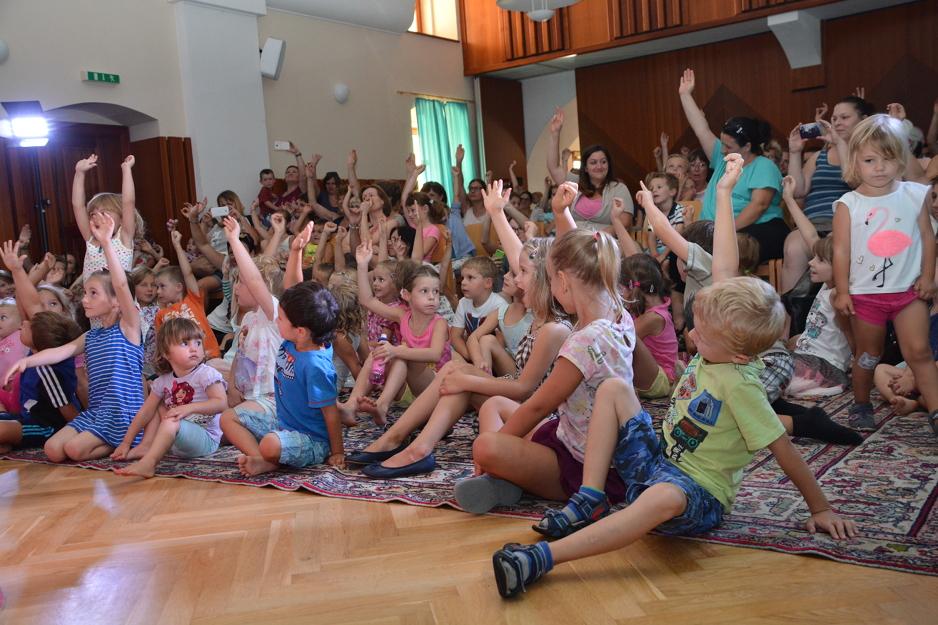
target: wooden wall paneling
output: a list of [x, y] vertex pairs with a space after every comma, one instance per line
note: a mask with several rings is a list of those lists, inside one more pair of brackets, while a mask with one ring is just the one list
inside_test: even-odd
[[583, 0], [567, 8], [569, 25], [569, 46], [572, 51], [588, 47], [606, 44], [615, 38], [612, 28], [613, 20], [612, 10], [616, 0]]
[[480, 86], [483, 133], [487, 168], [494, 172], [495, 178], [501, 178], [507, 181], [509, 177], [508, 167], [512, 161], [518, 161], [514, 171], [522, 176], [526, 170], [526, 159], [523, 112], [523, 100], [521, 84], [519, 81], [480, 77]]
[[559, 9], [553, 18], [546, 22], [536, 22], [523, 13], [516, 11], [502, 11], [503, 15], [502, 23], [504, 27], [505, 39], [505, 60], [512, 60], [563, 51], [567, 46], [566, 28], [567, 18], [567, 10]]
[[0, 241], [15, 240], [18, 235], [19, 228], [15, 211], [15, 205], [12, 197], [13, 191], [12, 184], [13, 180], [9, 172], [9, 160], [7, 156], [9, 142], [0, 136], [0, 215], [6, 216], [0, 222]]
[[740, 12], [748, 12], [775, 7], [786, 4], [799, 1], [797, 0], [737, 0], [739, 5]]
[[682, 24], [682, 13], [681, 0], [613, 0], [611, 4], [613, 17], [613, 35], [618, 38], [672, 28]]
[[[146, 224], [147, 235], [163, 247], [165, 252], [170, 249], [170, 241], [165, 225], [166, 221], [173, 217], [171, 200], [172, 196], [165, 137], [156, 137], [133, 142], [131, 146], [136, 159], [135, 175], [137, 206]], [[183, 228], [188, 226], [184, 223]]]
[[460, 36], [463, 52], [464, 71], [467, 76], [480, 73], [488, 68], [505, 63], [506, 37], [503, 12], [492, 0], [458, 0]]
[[633, 190], [639, 179], [654, 167], [652, 152], [662, 131], [669, 133], [672, 147], [697, 147], [697, 141], [684, 118], [677, 92], [678, 78], [685, 67], [695, 68], [697, 83], [694, 95], [715, 132], [730, 115], [758, 116], [772, 124], [774, 137], [784, 144], [792, 126], [812, 119], [814, 107], [823, 102], [832, 105], [859, 85], [865, 87], [867, 97], [882, 111], [889, 102], [903, 102], [910, 118], [925, 131], [930, 119], [935, 92], [921, 86], [938, 84], [938, 2], [917, 2], [823, 22], [823, 75], [817, 88], [804, 88], [804, 82], [818, 82], [818, 76], [791, 71], [780, 45], [770, 33], [609, 64], [576, 70], [579, 123], [581, 146], [599, 143], [606, 145], [614, 160], [616, 172]]

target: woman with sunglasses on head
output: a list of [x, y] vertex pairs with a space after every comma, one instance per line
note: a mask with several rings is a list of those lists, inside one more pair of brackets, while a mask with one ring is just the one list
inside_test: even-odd
[[790, 231], [784, 220], [780, 205], [782, 175], [774, 162], [762, 155], [764, 144], [771, 138], [770, 127], [766, 122], [746, 117], [732, 117], [724, 124], [718, 138], [710, 129], [703, 111], [699, 108], [692, 95], [695, 85], [694, 70], [686, 69], [681, 78], [679, 92], [682, 106], [689, 123], [714, 167], [714, 171], [703, 197], [700, 219], [714, 220], [716, 204], [716, 182], [721, 178], [725, 164], [722, 156], [732, 152], [740, 153], [744, 161], [743, 171], [732, 193], [736, 230], [753, 236], [760, 244], [760, 262], [783, 257], [785, 239]]

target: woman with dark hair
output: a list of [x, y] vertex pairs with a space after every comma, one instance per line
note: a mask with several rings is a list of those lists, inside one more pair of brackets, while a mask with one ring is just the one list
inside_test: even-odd
[[[570, 208], [577, 227], [595, 231], [606, 229], [611, 231], [613, 202], [615, 198], [621, 198], [624, 204], [623, 224], [629, 229], [634, 221], [634, 207], [631, 195], [626, 185], [614, 177], [611, 154], [603, 146], [595, 145], [586, 149], [582, 154], [577, 194]], [[554, 183], [559, 185], [567, 180], [567, 173], [559, 158], [559, 136], [564, 122], [564, 112], [558, 108], [550, 122], [550, 138], [548, 148], [548, 170]]]
[[781, 173], [775, 163], [762, 155], [764, 145], [771, 137], [771, 129], [766, 122], [746, 117], [732, 117], [722, 126], [719, 138], [712, 132], [702, 111], [694, 100], [692, 93], [695, 86], [694, 70], [686, 69], [680, 80], [679, 95], [684, 112], [705, 153], [709, 154], [713, 173], [704, 195], [699, 219], [714, 220], [716, 205], [716, 183], [722, 176], [725, 167], [724, 156], [733, 152], [741, 154], [744, 161], [743, 171], [732, 192], [736, 231], [752, 235], [760, 244], [760, 262], [783, 257], [783, 243], [790, 231], [784, 220], [781, 208]]
[[706, 191], [710, 176], [709, 160], [706, 154], [698, 148], [691, 151], [688, 156], [689, 166], [688, 174], [689, 178], [693, 183], [695, 193], [692, 199], [697, 200], [702, 200]]
[[[805, 141], [800, 134], [800, 124], [794, 127], [788, 138], [790, 155], [789, 172], [795, 183], [795, 199], [804, 199], [804, 213], [820, 233], [832, 231], [833, 211], [833, 202], [852, 189], [842, 179], [842, 161], [840, 151], [834, 148], [842, 143], [846, 145], [855, 126], [868, 116], [875, 113], [875, 106], [863, 99], [852, 95], [841, 99], [833, 108], [830, 125], [821, 118], [828, 108], [824, 104], [817, 112], [816, 120], [821, 126], [825, 146], [801, 162]], [[797, 285], [808, 268], [808, 262], [813, 255], [801, 235], [796, 230], [786, 238], [784, 261], [781, 279], [781, 293], [786, 294]]]

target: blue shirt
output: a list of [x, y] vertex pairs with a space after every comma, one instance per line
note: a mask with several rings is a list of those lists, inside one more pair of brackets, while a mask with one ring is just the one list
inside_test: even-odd
[[336, 374], [333, 362], [333, 348], [329, 346], [316, 350], [298, 351], [292, 341], [284, 341], [277, 355], [275, 384], [277, 414], [281, 427], [286, 430], [302, 432], [328, 444], [329, 439], [322, 408], [336, 404]]
[[462, 219], [461, 206], [459, 202], [454, 202], [450, 208], [450, 212], [447, 219], [447, 226], [451, 233], [453, 250], [453, 259], [460, 259], [466, 257], [474, 256], [476, 252], [474, 245], [467, 233]]
[[[744, 167], [739, 179], [733, 189], [732, 198], [734, 217], [738, 217], [744, 208], [750, 203], [753, 189], [771, 189], [775, 191], [767, 209], [754, 223], [761, 224], [783, 216], [780, 206], [782, 177], [780, 171], [773, 161], [763, 156], [757, 156], [754, 160]], [[715, 141], [713, 150], [710, 156], [710, 163], [714, 170], [704, 196], [699, 220], [714, 220], [716, 205], [716, 187], [725, 170], [725, 163], [722, 151], [722, 143], [719, 139]]]
[[20, 377], [20, 391], [21, 419], [43, 424], [56, 430], [60, 429], [67, 424], [59, 409], [70, 404], [80, 411], [81, 406], [76, 395], [77, 381], [73, 357], [49, 366], [32, 367], [25, 370]]

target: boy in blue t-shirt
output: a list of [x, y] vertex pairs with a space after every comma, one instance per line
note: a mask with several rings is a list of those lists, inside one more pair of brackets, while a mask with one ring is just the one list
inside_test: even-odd
[[247, 289], [267, 318], [276, 320], [277, 329], [284, 340], [277, 355], [275, 383], [276, 417], [258, 404], [256, 411], [248, 409], [250, 402], [242, 403], [237, 411], [225, 411], [221, 423], [224, 434], [242, 453], [237, 460], [241, 474], [252, 476], [274, 470], [281, 464], [293, 467], [302, 467], [325, 462], [332, 466], [344, 467], [342, 428], [336, 403], [336, 374], [333, 364], [332, 342], [338, 319], [338, 305], [329, 290], [315, 282], [302, 282], [300, 256], [312, 233], [312, 223], [294, 238], [284, 284], [294, 283], [282, 294], [276, 311], [272, 294], [248, 252], [238, 238], [239, 226], [233, 219], [225, 218], [226, 235], [239, 270], [240, 288]]

